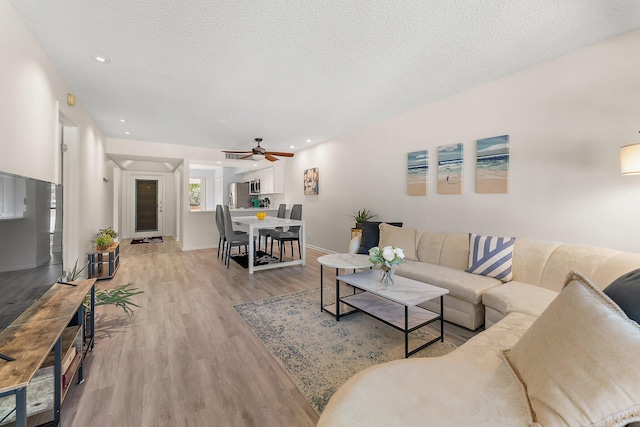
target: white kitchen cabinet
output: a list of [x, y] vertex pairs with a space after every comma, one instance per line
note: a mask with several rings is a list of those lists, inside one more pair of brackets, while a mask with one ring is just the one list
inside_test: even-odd
[[257, 171], [261, 173], [260, 178], [260, 183], [261, 189], [260, 194], [275, 194], [284, 193], [284, 168], [273, 166]]
[[284, 167], [275, 166], [271, 166], [258, 170], [239, 174], [241, 182], [249, 182], [256, 179], [260, 181], [260, 195], [279, 194], [284, 193]]

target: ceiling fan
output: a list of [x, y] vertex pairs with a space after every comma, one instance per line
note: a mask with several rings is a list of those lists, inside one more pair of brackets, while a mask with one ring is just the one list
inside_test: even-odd
[[223, 150], [224, 153], [235, 154], [245, 154], [244, 156], [237, 158], [240, 160], [244, 159], [253, 160], [260, 160], [264, 158], [272, 162], [279, 160], [276, 156], [287, 157], [293, 157], [295, 153], [284, 152], [280, 152], [268, 151], [259, 145], [263, 139], [261, 138], [255, 138], [256, 143], [257, 141], [257, 146], [250, 150], [244, 151], [231, 151]]

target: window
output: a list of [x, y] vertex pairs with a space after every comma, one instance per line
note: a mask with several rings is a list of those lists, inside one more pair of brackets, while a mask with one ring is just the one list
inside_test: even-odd
[[205, 210], [206, 179], [194, 178], [189, 178], [189, 205], [191, 211], [196, 211]]

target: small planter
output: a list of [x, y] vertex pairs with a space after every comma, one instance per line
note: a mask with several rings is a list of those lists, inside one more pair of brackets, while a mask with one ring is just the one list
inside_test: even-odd
[[111, 245], [112, 244], [108, 244], [104, 245], [96, 245], [96, 249], [99, 251], [105, 251], [109, 249]]
[[362, 222], [356, 222], [355, 227], [357, 229], [362, 229]]

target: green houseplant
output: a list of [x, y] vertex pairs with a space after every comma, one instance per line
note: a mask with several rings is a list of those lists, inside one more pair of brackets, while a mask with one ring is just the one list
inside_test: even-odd
[[96, 232], [96, 236], [105, 235], [106, 235], [110, 236], [113, 240], [114, 241], [118, 238], [119, 234], [111, 227], [110, 227], [103, 229], [99, 229], [97, 233]]
[[[111, 304], [122, 308], [127, 316], [131, 317], [133, 313], [132, 307], [140, 307], [131, 300], [131, 297], [145, 292], [138, 288], [134, 287], [134, 283], [130, 282], [125, 284], [117, 286], [111, 289], [104, 289], [96, 288], [94, 294], [95, 299], [94, 304], [95, 306]], [[67, 281], [72, 282], [79, 279], [82, 272], [87, 267], [78, 268], [78, 259], [76, 259], [73, 267], [67, 275]], [[83, 301], [83, 305], [87, 314], [91, 311], [91, 301], [89, 293]]]
[[[111, 289], [95, 289], [95, 306], [106, 305], [110, 304], [122, 308], [127, 316], [130, 317], [133, 315], [133, 311], [132, 307], [138, 307], [140, 306], [131, 300], [131, 297], [145, 292], [135, 287], [133, 283], [131, 282], [125, 284], [117, 286]], [[90, 295], [87, 295], [83, 302], [86, 312], [90, 312]]]
[[113, 242], [113, 237], [107, 234], [100, 234], [96, 236], [94, 240], [96, 244], [96, 249], [99, 250], [105, 250], [109, 248]]
[[362, 228], [362, 222], [364, 222], [376, 217], [370, 210], [366, 209], [360, 209], [362, 210], [354, 211], [351, 216], [355, 219], [356, 223], [356, 228]]

